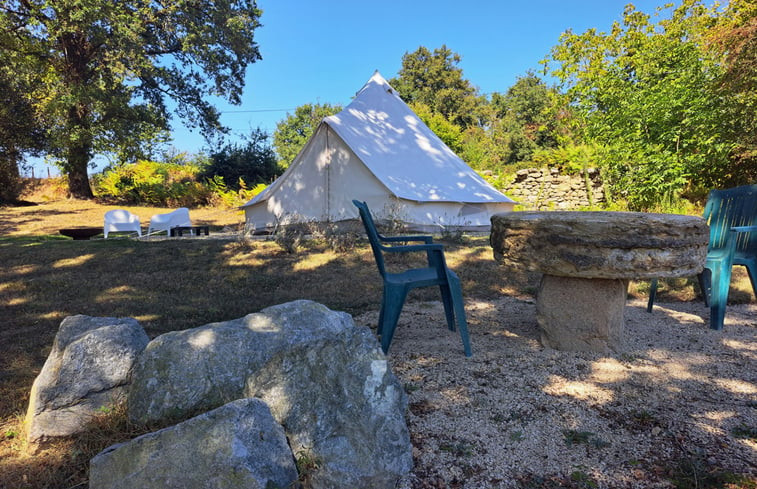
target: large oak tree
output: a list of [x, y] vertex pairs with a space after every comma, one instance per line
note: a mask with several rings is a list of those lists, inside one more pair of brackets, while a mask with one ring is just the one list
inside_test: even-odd
[[171, 113], [167, 105], [170, 98], [176, 113], [192, 127], [198, 127], [207, 138], [221, 129], [218, 112], [208, 100], [209, 96], [223, 97], [235, 104], [240, 103], [246, 67], [261, 58], [253, 36], [261, 14], [254, 0], [128, 0], [3, 0], [0, 4], [0, 52], [7, 66], [37, 89], [24, 94], [42, 121], [49, 146], [48, 154], [57, 160], [68, 179], [71, 196], [82, 198], [93, 197], [86, 170], [94, 154], [136, 151], [146, 142], [170, 128]]

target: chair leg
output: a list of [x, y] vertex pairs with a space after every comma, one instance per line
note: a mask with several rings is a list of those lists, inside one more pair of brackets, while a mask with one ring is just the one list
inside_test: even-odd
[[710, 317], [710, 325], [711, 329], [720, 330], [723, 328], [731, 276], [731, 265], [723, 266], [717, 263], [711, 270], [711, 283], [710, 308], [711, 312]]
[[712, 293], [711, 289], [712, 281], [711, 273], [709, 269], [705, 269], [702, 273], [698, 274], [697, 278], [701, 289], [705, 306], [710, 307], [710, 298]]
[[382, 333], [382, 326], [384, 318], [386, 305], [386, 291], [383, 291], [382, 298], [377, 327], [377, 336], [381, 337]]
[[449, 331], [455, 331], [455, 314], [453, 304], [452, 296], [450, 290], [449, 284], [441, 284], [440, 287], [445, 313], [447, 323]]
[[653, 309], [653, 306], [656, 296], [658, 284], [658, 278], [651, 279], [649, 296], [647, 308], [647, 313], [651, 313]]
[[384, 354], [387, 354], [394, 334], [401, 311], [407, 294], [407, 289], [404, 287], [385, 287], [384, 292], [384, 303], [382, 321], [379, 325], [381, 333], [381, 343]]
[[752, 287], [753, 293], [757, 299], [757, 259], [755, 260], [751, 260], [745, 264]]
[[460, 281], [456, 275], [449, 273], [448, 277], [455, 313], [457, 320], [464, 349], [465, 357], [472, 357], [472, 352], [469, 338], [466, 318]]

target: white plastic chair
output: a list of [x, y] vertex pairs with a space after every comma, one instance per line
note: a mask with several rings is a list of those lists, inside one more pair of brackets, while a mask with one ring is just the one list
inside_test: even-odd
[[179, 208], [171, 212], [163, 214], [157, 214], [151, 217], [148, 229], [148, 235], [157, 232], [165, 231], [169, 236], [171, 228], [180, 227], [190, 227], [192, 226], [189, 214], [189, 210], [186, 208]]
[[127, 210], [119, 209], [106, 212], [104, 218], [104, 229], [103, 233], [106, 240], [109, 232], [137, 232], [140, 237], [142, 236], [140, 219], [137, 215], [133, 214]]

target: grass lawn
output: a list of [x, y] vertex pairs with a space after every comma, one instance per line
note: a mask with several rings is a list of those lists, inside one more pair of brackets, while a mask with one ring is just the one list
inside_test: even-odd
[[[297, 299], [312, 299], [335, 309], [355, 313], [379, 309], [381, 283], [369, 248], [364, 242], [347, 251], [335, 252], [324, 241], [308, 241], [298, 253], [289, 254], [271, 240], [187, 238], [149, 240], [119, 239], [76, 241], [58, 235], [59, 227], [101, 226], [103, 214], [116, 206], [103, 206], [90, 202], [59, 200], [26, 207], [0, 207], [0, 302], [2, 309], [0, 330], [0, 487], [77, 487], [86, 480], [86, 467], [90, 457], [116, 440], [132, 436], [117, 415], [105, 416], [103, 428], [78, 439], [61, 442], [34, 457], [25, 452], [22, 421], [28, 402], [29, 391], [48, 354], [61, 319], [73, 314], [136, 317], [150, 336], [244, 316], [265, 307]], [[503, 294], [528, 295], [535, 291], [535, 277], [500, 268], [493, 260], [487, 236], [447, 244], [448, 264], [461, 276], [465, 297], [488, 298]], [[237, 210], [199, 209], [190, 211], [194, 222], [211, 226], [211, 238], [221, 230], [238, 231], [244, 218]], [[694, 300], [693, 280], [678, 280], [661, 289], [659, 300]], [[747, 275], [738, 269], [731, 298], [741, 302], [752, 300]], [[140, 217], [145, 230], [151, 215], [170, 210], [125, 206]], [[437, 291], [427, 289], [415, 292], [408, 300], [437, 300]], [[643, 294], [648, 284], [633, 284], [631, 294]]]

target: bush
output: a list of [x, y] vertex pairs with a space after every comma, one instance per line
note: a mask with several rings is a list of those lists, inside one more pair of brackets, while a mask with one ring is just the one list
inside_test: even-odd
[[102, 175], [96, 175], [93, 182], [96, 194], [103, 200], [112, 202], [172, 207], [193, 207], [210, 204], [214, 197], [210, 187], [199, 182], [198, 177], [200, 170], [199, 165], [190, 163], [164, 163], [140, 160], [136, 163], [123, 165], [106, 170]]
[[267, 188], [266, 184], [258, 184], [252, 188], [248, 188], [246, 182], [240, 177], [237, 183], [236, 189], [230, 189], [221, 176], [215, 176], [210, 179], [206, 180], [205, 184], [207, 185], [212, 195], [210, 204], [223, 207], [230, 208], [239, 207]]
[[199, 176], [203, 180], [211, 180], [217, 177], [222, 177], [227, 188], [238, 192], [243, 189], [244, 182], [271, 182], [281, 171], [276, 161], [276, 157], [274, 152], [267, 142], [269, 136], [258, 128], [250, 136], [244, 145], [230, 144], [215, 153], [211, 154], [209, 163], [201, 172]]

